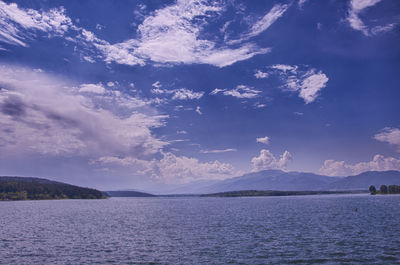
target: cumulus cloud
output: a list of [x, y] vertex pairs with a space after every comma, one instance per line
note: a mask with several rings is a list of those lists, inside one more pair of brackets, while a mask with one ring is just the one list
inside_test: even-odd
[[262, 72], [261, 70], [257, 70], [255, 74], [253, 75], [258, 79], [263, 79], [268, 77], [268, 73], [266, 72]]
[[[155, 154], [168, 143], [158, 139], [152, 135], [152, 128], [164, 126], [164, 121], [168, 116], [151, 115], [150, 106], [145, 100], [110, 91], [104, 94], [93, 93], [93, 86], [86, 84], [79, 87], [72, 86], [66, 82], [55, 78], [44, 73], [38, 73], [26, 68], [13, 67], [8, 65], [0, 65], [0, 132], [0, 145], [5, 154], [21, 154], [38, 153], [46, 155], [75, 155], [92, 156], [135, 153], [138, 157]], [[86, 92], [82, 93], [81, 89], [86, 88]], [[92, 93], [87, 93], [88, 86]]]
[[226, 89], [219, 89], [217, 88], [213, 90], [210, 94], [213, 95], [215, 95], [219, 93], [222, 93], [223, 95], [230, 96], [237, 98], [245, 99], [249, 99], [258, 97], [261, 92], [261, 91], [255, 89], [251, 87], [243, 85], [239, 85], [234, 89], [230, 90]]
[[314, 70], [309, 71], [311, 72], [306, 73], [306, 77], [302, 80], [300, 90], [299, 97], [303, 98], [306, 104], [313, 102], [317, 97], [320, 90], [325, 87], [329, 79], [328, 78], [325, 74], [321, 72], [322, 71], [317, 72]]
[[277, 64], [270, 67], [272, 70], [271, 74], [279, 74], [280, 78], [283, 82], [283, 89], [294, 92], [298, 92], [300, 98], [304, 100], [306, 104], [313, 102], [318, 96], [320, 92], [326, 85], [329, 79], [324, 73], [313, 68], [309, 69], [303, 69], [296, 65], [292, 66], [292, 65]]
[[386, 142], [390, 144], [395, 146], [400, 153], [400, 130], [397, 128], [386, 127], [379, 133], [374, 136], [375, 139], [382, 142]]
[[292, 158], [291, 154], [287, 151], [286, 151], [278, 158], [273, 155], [271, 151], [266, 149], [262, 149], [259, 156], [257, 157], [253, 157], [251, 161], [252, 165], [252, 171], [255, 172], [263, 170], [272, 169], [276, 169], [285, 170], [287, 166], [292, 159]]
[[27, 34], [26, 30], [46, 32], [51, 35], [63, 36], [73, 25], [71, 19], [65, 15], [65, 9], [61, 7], [59, 8], [51, 9], [47, 11], [37, 11], [33, 9], [20, 9], [17, 4], [13, 3], [8, 4], [0, 1], [0, 41], [2, 41], [12, 45], [27, 46], [25, 40], [30, 38], [32, 36], [32, 32]]
[[256, 138], [256, 142], [262, 143], [268, 145], [270, 141], [270, 138], [267, 136], [264, 137]]
[[383, 0], [351, 0], [350, 3], [347, 20], [351, 28], [358, 31], [362, 32], [364, 35], [369, 36], [389, 31], [393, 29], [396, 23], [391, 23], [384, 25], [378, 25], [373, 27], [371, 26], [367, 26], [364, 22], [360, 17], [366, 10], [374, 6]]
[[357, 163], [353, 164], [346, 163], [345, 161], [325, 160], [323, 165], [319, 171], [322, 174], [330, 176], [343, 176], [356, 175], [366, 171], [379, 171], [396, 170], [400, 170], [400, 160], [392, 157], [385, 157], [382, 155], [378, 154], [373, 157], [372, 161], [364, 162]]
[[177, 156], [168, 152], [161, 152], [162, 156], [159, 160], [155, 159], [148, 161], [139, 159], [132, 157], [113, 157], [111, 156], [105, 157], [92, 161], [93, 164], [124, 166], [136, 168], [137, 173], [152, 177], [156, 179], [160, 179], [167, 182], [184, 183], [201, 179], [222, 179], [230, 177], [234, 174], [234, 167], [228, 163], [222, 163], [218, 161], [208, 162], [200, 162], [198, 159], [184, 156]]

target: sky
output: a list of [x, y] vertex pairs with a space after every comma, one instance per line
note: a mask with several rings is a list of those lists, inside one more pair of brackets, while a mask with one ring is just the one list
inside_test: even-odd
[[177, 0], [169, 1], [88, 0], [84, 1], [0, 1], [0, 175], [35, 176], [103, 189], [130, 189], [155, 190], [197, 181], [224, 179], [266, 169], [312, 172], [332, 176], [348, 176], [371, 170], [400, 170], [400, 2], [396, 0], [374, 0], [210, 1]]

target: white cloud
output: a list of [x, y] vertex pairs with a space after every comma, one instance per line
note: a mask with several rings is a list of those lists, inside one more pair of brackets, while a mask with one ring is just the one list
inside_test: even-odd
[[151, 85], [156, 88], [161, 88], [162, 86], [160, 82], [158, 81], [155, 82]]
[[160, 94], [172, 95], [171, 99], [174, 100], [192, 100], [199, 99], [204, 95], [204, 91], [197, 92], [185, 88], [173, 89], [161, 89], [161, 85], [158, 81], [153, 84], [154, 89], [151, 90], [152, 93], [162, 95]]
[[310, 0], [299, 0], [298, 3], [299, 8], [302, 8], [305, 3], [309, 1]]
[[383, 26], [376, 26], [371, 29], [371, 33], [375, 35], [386, 32], [393, 30], [393, 29], [396, 25], [395, 23], [391, 23]]
[[270, 138], [267, 136], [264, 137], [256, 138], [256, 142], [262, 143], [268, 145], [270, 141]]
[[[195, 63], [200, 64], [210, 64], [219, 67], [224, 67], [232, 64], [236, 62], [248, 59], [258, 54], [264, 54], [271, 51], [267, 48], [260, 48], [253, 44], [249, 43], [245, 43], [239, 47], [231, 48], [225, 45], [217, 45], [214, 41], [200, 38], [201, 32], [206, 24], [207, 19], [220, 14], [225, 9], [222, 5], [216, 2], [178, 0], [175, 4], [156, 10], [153, 14], [146, 17], [138, 28], [139, 39], [132, 39], [119, 43], [111, 45], [98, 45], [98, 48], [103, 52], [106, 62], [115, 62], [120, 64], [135, 65], [144, 65], [147, 60], [159, 63], [191, 64]], [[201, 18], [204, 23], [199, 23], [195, 22], [197, 18]]]
[[377, 4], [383, 0], [351, 0], [350, 3], [347, 20], [349, 23], [351, 28], [358, 31], [361, 31], [364, 35], [369, 36], [374, 35], [392, 30], [396, 23], [390, 23], [386, 25], [380, 25], [372, 27], [368, 27], [360, 17], [360, 15], [366, 11], [369, 8]]
[[251, 162], [252, 164], [252, 171], [255, 172], [263, 170], [272, 169], [276, 169], [285, 170], [287, 165], [292, 159], [292, 158], [291, 154], [287, 151], [286, 151], [281, 155], [279, 159], [274, 156], [271, 152], [271, 151], [266, 149], [262, 149], [259, 156], [257, 157], [252, 158]]
[[379, 171], [396, 170], [400, 170], [400, 160], [392, 157], [386, 157], [378, 154], [374, 156], [372, 161], [356, 163], [354, 164], [349, 164], [343, 161], [325, 160], [323, 165], [320, 169], [319, 172], [326, 175], [331, 176], [343, 176], [356, 175], [366, 171]]
[[32, 153], [39, 153], [47, 156], [68, 155], [94, 157], [108, 155], [128, 155], [145, 156], [155, 154], [168, 143], [158, 139], [152, 135], [152, 128], [164, 126], [164, 120], [167, 116], [147, 114], [154, 112], [145, 100], [110, 91], [104, 94], [88, 93], [81, 93], [78, 88], [44, 73], [37, 73], [30, 69], [0, 65], [0, 128], [0, 145], [2, 149], [2, 154], [15, 155], [28, 155]]
[[[0, 40], [15, 45], [27, 46], [24, 40], [36, 30], [47, 32], [51, 36], [63, 36], [68, 30], [71, 36], [66, 37], [65, 39], [76, 44], [83, 59], [93, 64], [96, 58], [100, 58], [108, 63], [114, 62], [120, 64], [144, 66], [148, 61], [163, 65], [174, 64], [208, 64], [223, 68], [238, 61], [246, 60], [258, 54], [264, 54], [270, 52], [270, 48], [261, 48], [253, 43], [245, 43], [232, 47], [227, 43], [218, 43], [213, 40], [203, 38], [202, 32], [204, 28], [212, 18], [218, 16], [225, 8], [222, 3], [192, 0], [177, 0], [174, 4], [164, 7], [153, 12], [142, 21], [137, 30], [138, 35], [137, 39], [129, 39], [119, 43], [112, 44], [96, 37], [94, 33], [83, 28], [74, 25], [70, 18], [66, 16], [64, 8], [52, 9], [47, 12], [20, 8], [15, 4], [6, 4], [0, 1]], [[256, 23], [249, 34], [251, 35], [258, 34], [268, 23], [272, 23], [274, 19], [265, 17], [263, 21]], [[278, 15], [279, 11], [276, 5], [271, 11], [271, 16]]]
[[271, 68], [274, 69], [282, 71], [286, 73], [286, 72], [290, 72], [294, 74], [298, 73], [297, 72], [298, 66], [294, 65], [294, 66], [282, 64], [275, 64], [277, 65], [272, 65]]
[[239, 43], [259, 35], [260, 34], [268, 29], [271, 25], [285, 13], [289, 6], [285, 4], [281, 5], [282, 4], [277, 4], [272, 7], [270, 11], [266, 14], [259, 20], [255, 22], [247, 33], [242, 35], [240, 39], [236, 40], [232, 40], [228, 42], [231, 44]]
[[257, 70], [255, 74], [253, 75], [258, 79], [263, 79], [268, 77], [268, 73], [266, 72], [262, 72], [261, 70]]
[[252, 106], [255, 108], [263, 108], [267, 106], [268, 105], [261, 103], [257, 102]]
[[107, 86], [110, 87], [114, 87], [115, 85], [115, 83], [110, 81], [108, 83], [107, 81]]
[[329, 80], [327, 76], [320, 71], [316, 74], [313, 70], [305, 76], [308, 76], [302, 80], [301, 85], [299, 96], [304, 99], [305, 103], [307, 104], [312, 102], [317, 98], [318, 94], [319, 91], [326, 86], [326, 84]]
[[254, 88], [243, 85], [239, 85], [234, 89], [230, 90], [224, 89], [219, 89], [217, 88], [213, 90], [210, 94], [211, 95], [215, 95], [222, 92], [223, 95], [230, 96], [243, 99], [244, 98], [249, 99], [258, 97], [261, 92], [262, 91], [256, 90]]
[[238, 149], [230, 148], [226, 148], [228, 149], [223, 149], [207, 150], [200, 150], [200, 153], [207, 154], [223, 153], [230, 152], [236, 152], [237, 150]]
[[106, 91], [104, 87], [101, 83], [97, 84], [84, 84], [80, 85], [79, 92], [85, 92], [99, 94], [104, 94]]
[[26, 30], [40, 31], [49, 33], [51, 35], [56, 35], [61, 36], [73, 26], [70, 18], [65, 15], [65, 9], [61, 7], [56, 9], [51, 9], [47, 11], [37, 11], [33, 9], [25, 9], [19, 8], [17, 4], [13, 3], [7, 4], [1, 1], [0, 2], [0, 41], [2, 41], [14, 45], [23, 46], [27, 46], [25, 40], [30, 38], [33, 33], [27, 34]]
[[374, 136], [375, 139], [382, 142], [386, 142], [392, 145], [396, 146], [398, 152], [399, 151], [400, 153], [400, 131], [398, 128], [394, 128], [386, 127], [379, 133]]
[[180, 130], [175, 133], [179, 134], [187, 134], [187, 131], [183, 130]]
[[266, 30], [279, 18], [284, 14], [289, 6], [285, 4], [283, 5], [277, 4], [273, 6], [273, 7], [261, 20], [256, 22], [251, 28], [250, 32], [247, 37], [253, 37], [258, 35]]
[[177, 156], [168, 152], [162, 152], [162, 158], [158, 160], [154, 159], [149, 161], [139, 159], [132, 157], [103, 157], [97, 160], [95, 160], [91, 163], [108, 164], [113, 164], [115, 165], [132, 167], [137, 174], [141, 174], [155, 178], [166, 182], [185, 183], [201, 179], [224, 179], [234, 175], [234, 167], [230, 164], [217, 161], [209, 162], [201, 162], [197, 159], [184, 156]]
[[197, 112], [199, 115], [203, 115], [202, 114], [201, 110], [199, 106], [197, 106], [195, 112], [196, 110], [196, 114]]
[[191, 90], [189, 90], [185, 88], [181, 88], [179, 89], [174, 89], [173, 91], [173, 95], [172, 99], [187, 100], [199, 99], [203, 96], [204, 92], [195, 92]]
[[288, 65], [279, 64], [269, 67], [279, 74], [281, 79], [284, 83], [284, 88], [290, 91], [295, 92], [299, 92], [299, 97], [303, 99], [307, 105], [312, 102], [318, 97], [320, 90], [325, 87], [329, 79], [322, 71], [318, 71], [313, 68], [309, 70], [304, 70], [295, 65], [294, 66]]

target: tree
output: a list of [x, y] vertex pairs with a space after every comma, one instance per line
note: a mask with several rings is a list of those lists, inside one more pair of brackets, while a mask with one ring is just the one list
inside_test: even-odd
[[385, 185], [381, 185], [380, 188], [380, 192], [383, 194], [387, 194], [388, 190], [387, 186]]
[[374, 185], [371, 185], [369, 188], [369, 190], [371, 194], [371, 195], [375, 195], [376, 193], [376, 189]]

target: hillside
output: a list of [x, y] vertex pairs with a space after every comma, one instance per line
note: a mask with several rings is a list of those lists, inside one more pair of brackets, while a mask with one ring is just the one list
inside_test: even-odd
[[367, 189], [371, 184], [379, 188], [382, 184], [389, 185], [393, 184], [394, 185], [400, 185], [400, 171], [367, 171], [369, 172], [364, 172], [358, 175], [353, 176], [349, 176], [345, 178], [340, 179], [337, 181], [330, 184], [325, 187], [329, 190], [348, 190]]
[[0, 200], [32, 200], [55, 199], [96, 199], [105, 198], [102, 192], [94, 189], [80, 187], [60, 182], [53, 181], [45, 179], [37, 178], [13, 177], [0, 177]]

